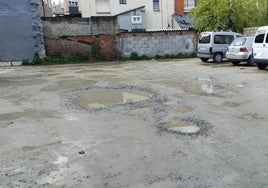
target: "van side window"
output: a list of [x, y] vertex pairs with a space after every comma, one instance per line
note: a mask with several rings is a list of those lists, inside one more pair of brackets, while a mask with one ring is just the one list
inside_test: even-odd
[[232, 44], [230, 43], [234, 40], [234, 36], [230, 35], [215, 35], [214, 38], [214, 43], [217, 44]]
[[268, 43], [268, 33], [266, 36], [266, 43]]
[[260, 34], [255, 37], [255, 41], [253, 42], [258, 43], [263, 43], [265, 34]]

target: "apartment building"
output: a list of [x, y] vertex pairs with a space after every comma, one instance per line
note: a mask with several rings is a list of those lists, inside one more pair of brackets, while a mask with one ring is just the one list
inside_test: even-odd
[[80, 7], [81, 3], [80, 0], [61, 0], [61, 5], [60, 5], [63, 10], [64, 10], [64, 14], [67, 15], [76, 15], [81, 12], [80, 9], [81, 5]]
[[175, 8], [174, 13], [172, 17], [173, 17], [173, 23], [172, 23], [174, 28], [189, 29], [193, 28], [194, 25], [193, 22], [188, 15], [189, 12], [198, 4], [198, 0], [175, 0]]
[[39, 0], [40, 13], [41, 17], [52, 17], [53, 13], [52, 15], [52, 4], [51, 0]]
[[[142, 24], [146, 26], [146, 29], [152, 29], [167, 28], [171, 26], [172, 18], [172, 14], [174, 14], [174, 0], [81, 0], [81, 7], [82, 17], [101, 16], [112, 16], [123, 15], [124, 13], [129, 14], [129, 22], [133, 22], [134, 26], [142, 22]], [[120, 26], [125, 24], [119, 23]]]
[[178, 28], [180, 24], [176, 24], [176, 18], [174, 21], [174, 14], [183, 14], [188, 12], [197, 4], [197, 0], [80, 0], [82, 17], [86, 18], [94, 16], [118, 16], [119, 28], [128, 30], [137, 28], [140, 29], [155, 29]]

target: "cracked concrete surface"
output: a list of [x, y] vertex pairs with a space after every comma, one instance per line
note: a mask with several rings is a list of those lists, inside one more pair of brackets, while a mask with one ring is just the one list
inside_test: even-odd
[[226, 62], [221, 64], [201, 63], [199, 59], [182, 59], [184, 60], [134, 62], [98, 64], [27, 67], [0, 67], [0, 187], [56, 187], [127, 188], [163, 187], [167, 188], [178, 187], [183, 188], [196, 187], [239, 188], [268, 187], [268, 114], [267, 110], [268, 86], [268, 71], [260, 71], [256, 67], [234, 66]]

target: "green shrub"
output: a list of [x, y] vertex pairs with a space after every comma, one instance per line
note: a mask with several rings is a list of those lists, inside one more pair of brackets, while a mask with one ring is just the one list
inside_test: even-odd
[[105, 59], [104, 57], [100, 52], [100, 48], [99, 41], [96, 39], [95, 39], [92, 45], [92, 55], [94, 60], [98, 62], [102, 62], [106, 60]]
[[162, 59], [163, 57], [158, 54], [156, 54], [154, 58], [157, 59]]
[[35, 54], [34, 59], [32, 61], [32, 65], [38, 65], [42, 64], [42, 60], [39, 55], [40, 54]]
[[139, 56], [136, 52], [132, 52], [130, 55], [130, 60], [139, 60], [140, 59]]
[[27, 59], [23, 59], [22, 61], [22, 65], [26, 66], [31, 65], [33, 64]]
[[76, 53], [72, 55], [67, 57], [65, 60], [66, 63], [79, 63], [87, 61], [88, 59], [87, 55], [79, 52]]
[[139, 59], [144, 60], [150, 60], [151, 58], [144, 54], [143, 55], [139, 57]]

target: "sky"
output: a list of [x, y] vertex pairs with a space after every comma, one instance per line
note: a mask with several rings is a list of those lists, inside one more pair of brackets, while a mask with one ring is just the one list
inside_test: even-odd
[[56, 2], [55, 3], [57, 4], [61, 1], [59, 0], [52, 0], [52, 3]]

